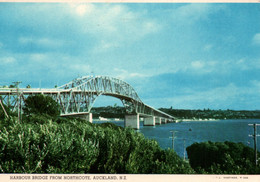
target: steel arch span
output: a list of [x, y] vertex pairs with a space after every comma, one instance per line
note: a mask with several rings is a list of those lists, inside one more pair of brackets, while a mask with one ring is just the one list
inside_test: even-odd
[[90, 112], [98, 96], [102, 95], [111, 96], [120, 99], [125, 107], [128, 114], [136, 114], [152, 116], [165, 117], [163, 118], [173, 119], [173, 116], [167, 114], [143, 103], [136, 92], [131, 85], [122, 80], [116, 78], [105, 76], [86, 76], [77, 78], [68, 83], [58, 87], [52, 89], [28, 88], [0, 88], [0, 94], [5, 104], [12, 107], [15, 109], [22, 106], [24, 101], [29, 95], [42, 94], [51, 96], [55, 100], [60, 104], [61, 108], [61, 116], [72, 115], [78, 115]]
[[[89, 76], [84, 76], [86, 77], [77, 78], [68, 83], [57, 88], [63, 90], [60, 96], [60, 102], [62, 106], [62, 114], [80, 112], [90, 112], [98, 96], [103, 95], [115, 97], [121, 100], [126, 109], [128, 113], [138, 112], [144, 105], [140, 99], [138, 95], [132, 87], [126, 82], [116, 78], [105, 76], [95, 76], [97, 77]], [[66, 102], [68, 100], [71, 102]]]

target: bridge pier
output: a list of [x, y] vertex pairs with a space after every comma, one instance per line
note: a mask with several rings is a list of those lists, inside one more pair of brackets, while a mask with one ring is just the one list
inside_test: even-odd
[[71, 115], [71, 116], [75, 117], [80, 118], [89, 122], [92, 123], [93, 121], [92, 113], [87, 113], [83, 115], [73, 115], [75, 116]]
[[166, 124], [167, 123], [167, 119], [165, 118], [161, 118], [161, 120], [162, 124]]
[[155, 126], [155, 116], [151, 116], [149, 117], [145, 117], [144, 120], [144, 126]]
[[155, 121], [156, 125], [161, 125], [161, 118], [157, 117], [155, 117]]
[[93, 122], [93, 118], [92, 113], [88, 113], [90, 114], [86, 115], [86, 120], [90, 122], [91, 124]]
[[128, 127], [135, 129], [139, 129], [140, 128], [139, 115], [140, 114], [133, 114], [131, 115], [125, 115], [125, 119], [124, 124], [125, 128]]
[[167, 122], [172, 123], [175, 121], [172, 119], [167, 119]]

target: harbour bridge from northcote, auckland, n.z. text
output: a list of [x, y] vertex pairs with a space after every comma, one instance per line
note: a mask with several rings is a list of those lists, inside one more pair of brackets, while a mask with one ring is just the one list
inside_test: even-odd
[[91, 110], [98, 96], [102, 95], [111, 96], [120, 99], [125, 107], [126, 111], [125, 120], [125, 127], [130, 127], [135, 129], [139, 129], [140, 125], [140, 118], [143, 118], [144, 122], [144, 125], [153, 125], [170, 122], [174, 122], [174, 117], [170, 115], [143, 103], [131, 85], [119, 79], [111, 77], [105, 76], [86, 76], [77, 78], [68, 83], [58, 87], [54, 88], [17, 88], [7, 88], [9, 87], [0, 88], [0, 102], [5, 104], [14, 111], [22, 112], [22, 107], [26, 98], [31, 95], [43, 94], [46, 95], [51, 96], [54, 100], [58, 102], [61, 107], [60, 112], [60, 116], [73, 116], [82, 117], [92, 123], [92, 115]]

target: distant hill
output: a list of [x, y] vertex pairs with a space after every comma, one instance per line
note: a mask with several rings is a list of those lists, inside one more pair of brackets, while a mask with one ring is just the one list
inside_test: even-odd
[[159, 110], [174, 116], [181, 119], [190, 119], [194, 118], [199, 119], [211, 119], [209, 118], [216, 119], [260, 119], [260, 110], [251, 111], [247, 110], [213, 110], [209, 109], [197, 110], [177, 109], [167, 108], [160, 108]]
[[[181, 119], [194, 119], [192, 118], [201, 119], [211, 119], [209, 118], [216, 119], [260, 119], [260, 110], [251, 111], [249, 110], [213, 110], [209, 109], [197, 110], [182, 109], [164, 108], [159, 108], [159, 110]], [[109, 106], [105, 107], [93, 107], [91, 111], [93, 114], [93, 118], [97, 118], [100, 116], [106, 118], [124, 118], [125, 114], [126, 114], [125, 109], [124, 107], [118, 106]]]
[[97, 118], [101, 117], [108, 118], [124, 118], [125, 116], [125, 108], [123, 107], [117, 106], [111, 107], [113, 106], [109, 106], [105, 107], [94, 107], [91, 109], [92, 115], [93, 113], [93, 118]]

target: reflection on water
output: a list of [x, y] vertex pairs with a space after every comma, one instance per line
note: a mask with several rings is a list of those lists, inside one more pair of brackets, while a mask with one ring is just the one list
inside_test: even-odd
[[[202, 142], [206, 141], [221, 142], [228, 141], [237, 142], [241, 142], [253, 148], [254, 144], [253, 138], [248, 136], [250, 134], [252, 135], [254, 131], [252, 126], [248, 126], [248, 124], [255, 123], [260, 124], [260, 119], [248, 119], [244, 120], [230, 120], [208, 121], [193, 121], [177, 123], [169, 123], [160, 125], [152, 126], [143, 126], [143, 122], [140, 122], [140, 129], [136, 131], [143, 133], [145, 137], [156, 140], [162, 148], [166, 149], [168, 148], [172, 148], [172, 135], [171, 131], [175, 131], [174, 148], [178, 155], [183, 157], [185, 153], [186, 158], [187, 156], [185, 148], [196, 142]], [[119, 126], [124, 126], [124, 121], [109, 121]], [[260, 131], [260, 126], [258, 126], [258, 134]], [[260, 145], [258, 145], [258, 149], [260, 152]]]

